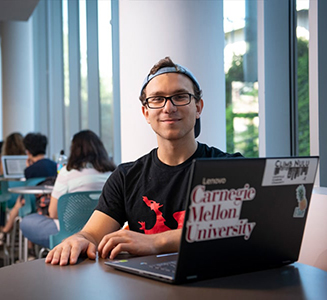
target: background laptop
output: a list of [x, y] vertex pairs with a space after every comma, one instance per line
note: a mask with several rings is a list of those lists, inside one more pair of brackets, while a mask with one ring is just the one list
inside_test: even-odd
[[3, 173], [4, 178], [11, 178], [15, 179], [24, 178], [24, 171], [26, 167], [26, 161], [28, 157], [27, 155], [6, 155], [1, 158], [2, 159]]
[[[187, 198], [187, 205], [179, 253], [111, 260], [104, 263], [117, 269], [160, 280], [173, 283], [179, 283], [254, 271], [282, 266], [297, 261], [300, 249], [314, 181], [318, 163], [318, 157], [300, 157], [296, 158], [268, 158], [198, 159], [193, 162]], [[170, 268], [174, 270], [172, 274]]]

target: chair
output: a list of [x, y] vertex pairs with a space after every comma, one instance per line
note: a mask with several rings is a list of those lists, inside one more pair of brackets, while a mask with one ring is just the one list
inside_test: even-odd
[[[36, 200], [36, 196], [32, 194], [23, 194], [23, 196], [25, 200], [25, 204], [19, 210], [19, 216], [15, 219], [14, 226], [13, 231], [12, 229], [11, 248], [11, 260], [13, 263], [14, 259], [15, 239], [18, 226], [17, 226], [23, 217], [34, 212], [36, 212], [36, 206], [35, 202]], [[40, 177], [36, 178], [32, 178], [28, 179], [24, 182], [24, 186], [33, 186], [38, 185], [38, 184], [46, 179], [45, 177]], [[22, 252], [23, 248], [23, 236], [21, 231], [19, 229], [19, 247], [18, 245], [19, 253], [18, 251], [19, 257], [19, 261], [23, 261], [23, 256]], [[24, 261], [27, 261], [28, 245], [28, 241], [25, 237], [24, 242]]]
[[[13, 194], [8, 191], [8, 188], [22, 186], [26, 183], [23, 181], [13, 181], [1, 180], [0, 185], [1, 186], [0, 193], [0, 205], [4, 212], [4, 222], [6, 221], [7, 217], [7, 213], [8, 208], [12, 208], [15, 204], [17, 196], [17, 195]], [[6, 237], [6, 240], [3, 245], [4, 255], [4, 265], [9, 265], [10, 261], [9, 259], [10, 257], [7, 247], [10, 246], [10, 234], [8, 233]]]
[[49, 251], [57, 245], [63, 240], [68, 237], [81, 230], [84, 226], [92, 214], [94, 210], [97, 205], [101, 192], [102, 191], [84, 191], [80, 192], [69, 193], [62, 195], [58, 200], [58, 217], [60, 228], [59, 232], [57, 234], [49, 236], [50, 245], [50, 249], [44, 248], [40, 249], [38, 257], [42, 259], [44, 252]]
[[9, 192], [8, 189], [9, 188], [23, 186], [25, 185], [25, 181], [21, 181], [17, 180], [18, 181], [12, 181], [3, 180], [2, 179], [1, 184], [0, 203], [6, 203], [7, 208], [8, 207], [12, 207], [15, 204], [17, 196], [18, 195]]
[[60, 231], [55, 235], [50, 235], [50, 249], [54, 248], [58, 244], [64, 239], [81, 230], [84, 226], [90, 217], [94, 210], [97, 205], [101, 192], [102, 191], [85, 191], [79, 192], [69, 193], [61, 196], [58, 201], [58, 216], [60, 227]]

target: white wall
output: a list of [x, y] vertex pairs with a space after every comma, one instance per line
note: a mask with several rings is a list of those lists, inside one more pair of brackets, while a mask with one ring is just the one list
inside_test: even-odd
[[23, 135], [30, 131], [34, 131], [34, 109], [33, 76], [32, 38], [32, 30], [31, 21], [26, 22], [20, 21], [10, 21], [8, 22], [3, 22], [1, 27], [2, 49], [2, 66], [3, 114], [3, 138], [15, 131], [20, 131]]
[[121, 121], [121, 144], [122, 162], [134, 160], [148, 152], [157, 145], [155, 134], [145, 120], [141, 111], [141, 104], [138, 98], [143, 80], [155, 63], [166, 56], [170, 56], [173, 61], [189, 68], [195, 75], [199, 81], [203, 91], [203, 97], [205, 104], [201, 119], [202, 129], [198, 140], [225, 150], [226, 141], [225, 134], [225, 77], [223, 67], [224, 34], [223, 29], [223, 8], [222, 1], [119, 1], [120, 33], [120, 71]]

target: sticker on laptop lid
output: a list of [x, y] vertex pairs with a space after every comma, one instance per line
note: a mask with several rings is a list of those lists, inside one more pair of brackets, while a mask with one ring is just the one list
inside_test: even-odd
[[255, 222], [249, 222], [248, 219], [240, 219], [242, 205], [244, 201], [250, 201], [254, 199], [256, 195], [256, 189], [245, 183], [244, 187], [236, 189], [229, 189], [207, 190], [204, 185], [198, 185], [193, 188], [191, 195], [191, 204], [189, 207], [189, 216], [186, 225], [187, 229], [186, 239], [188, 243], [210, 240], [237, 237], [244, 237], [245, 241], [249, 239], [256, 224]]
[[263, 177], [262, 186], [288, 185], [312, 183], [314, 182], [315, 176], [318, 160], [315, 158], [288, 158], [284, 159], [267, 159]]
[[298, 205], [294, 210], [293, 217], [296, 218], [303, 218], [305, 214], [305, 213], [308, 203], [306, 196], [306, 190], [304, 186], [305, 185], [299, 185], [296, 189], [296, 197]]

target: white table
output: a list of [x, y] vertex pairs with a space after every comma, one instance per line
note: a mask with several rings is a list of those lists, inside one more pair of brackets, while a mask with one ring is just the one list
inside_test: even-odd
[[41, 186], [23, 186], [8, 188], [8, 191], [12, 193], [21, 194], [51, 194], [53, 189], [53, 186], [43, 185], [45, 186], [39, 185]]

